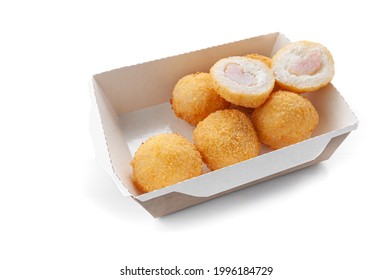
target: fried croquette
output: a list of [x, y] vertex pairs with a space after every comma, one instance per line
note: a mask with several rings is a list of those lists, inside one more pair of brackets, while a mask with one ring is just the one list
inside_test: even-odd
[[258, 134], [260, 141], [274, 149], [278, 149], [310, 138], [312, 133], [318, 125], [319, 118], [316, 110], [309, 100], [298, 94], [286, 91], [278, 91], [272, 93], [267, 101], [260, 107], [255, 110], [252, 115], [252, 120]]
[[266, 64], [270, 69], [272, 65], [272, 59], [269, 57], [258, 54], [249, 54], [244, 56], [250, 58], [255, 59], [261, 61]]
[[268, 97], [274, 86], [275, 80], [272, 72], [266, 64], [258, 60], [241, 56], [235, 56], [222, 59], [215, 63], [210, 70], [214, 88], [218, 94], [228, 101], [236, 105], [252, 108], [259, 107]]
[[150, 138], [138, 148], [131, 163], [133, 170], [133, 180], [136, 186], [143, 192], [148, 192], [168, 186], [202, 174], [202, 159], [200, 154], [189, 140], [177, 134], [160, 134]]
[[218, 111], [211, 114], [205, 119], [198, 124], [193, 134], [193, 139], [196, 147], [202, 155], [203, 160], [211, 170], [215, 170], [243, 161], [257, 156], [260, 152], [261, 144], [251, 121], [245, 114], [237, 110], [231, 109]]
[[209, 114], [218, 110], [227, 109], [231, 104], [228, 102], [215, 92], [213, 86], [211, 77], [209, 73], [199, 73], [188, 75], [180, 79], [175, 86], [173, 92], [173, 96], [171, 100], [172, 107], [176, 115], [180, 118], [195, 126], [199, 122], [209, 115]]
[[278, 51], [272, 58], [272, 70], [275, 76], [276, 82], [284, 89], [298, 93], [314, 91], [328, 84], [332, 79], [334, 75], [334, 62], [331, 54], [325, 46], [317, 43], [306, 41], [299, 41], [285, 46]]

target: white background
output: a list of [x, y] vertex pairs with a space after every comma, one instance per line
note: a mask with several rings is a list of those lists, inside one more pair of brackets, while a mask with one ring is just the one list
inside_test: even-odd
[[[392, 46], [390, 38], [391, 15], [384, 1], [341, 1], [337, 4], [326, 1], [198, 1], [61, 1], [2, 1], [0, 5], [0, 126], [1, 130], [0, 161], [0, 279], [171, 279], [175, 278], [119, 276], [122, 267], [185, 267], [212, 269], [216, 266], [274, 266], [274, 273], [268, 279], [392, 279], [392, 253], [391, 110], [392, 99], [391, 84]], [[360, 121], [359, 129], [350, 134], [330, 160], [314, 166], [156, 220], [129, 198], [121, 196], [112, 181], [96, 164], [88, 127], [90, 104], [88, 85], [92, 74], [124, 66], [276, 31], [280, 31], [293, 41], [306, 39], [322, 43], [330, 49], [336, 62], [336, 73], [333, 83], [341, 92]], [[188, 279], [227, 279], [227, 277], [205, 276]], [[236, 277], [231, 279], [257, 279], [257, 277]]]

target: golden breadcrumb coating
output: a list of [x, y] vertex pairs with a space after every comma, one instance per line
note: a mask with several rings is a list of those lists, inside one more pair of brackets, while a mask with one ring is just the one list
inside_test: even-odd
[[262, 61], [264, 63], [265, 63], [270, 69], [272, 65], [272, 59], [269, 57], [258, 54], [249, 54], [244, 56], [246, 57]]
[[191, 178], [202, 174], [202, 159], [200, 154], [189, 140], [177, 134], [160, 134], [150, 138], [139, 147], [135, 154], [131, 163], [133, 170], [133, 180], [136, 186], [143, 192], [148, 192], [162, 188]]
[[215, 170], [255, 157], [259, 154], [261, 145], [254, 127], [250, 119], [243, 113], [237, 110], [231, 109], [218, 111], [211, 114], [205, 119], [198, 124], [193, 134], [193, 139], [196, 147], [202, 155], [204, 161], [211, 170]]
[[272, 93], [267, 101], [260, 107], [255, 110], [252, 115], [252, 120], [261, 142], [269, 146], [274, 149], [278, 149], [310, 138], [312, 133], [318, 125], [319, 118], [316, 110], [309, 100], [298, 94], [286, 91], [278, 91]]
[[180, 118], [195, 126], [200, 121], [206, 117], [211, 113], [220, 110], [228, 108], [231, 104], [228, 102], [215, 92], [213, 86], [211, 77], [209, 73], [199, 73], [188, 75], [180, 79], [175, 86], [173, 92], [173, 96], [171, 100], [172, 107], [176, 115]]

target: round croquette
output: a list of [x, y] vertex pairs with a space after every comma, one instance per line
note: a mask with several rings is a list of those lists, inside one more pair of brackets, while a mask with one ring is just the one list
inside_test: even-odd
[[214, 90], [211, 77], [209, 73], [198, 73], [188, 75], [180, 79], [175, 86], [173, 92], [173, 96], [171, 100], [172, 107], [176, 115], [180, 118], [195, 126], [199, 122], [205, 118], [211, 113], [220, 110], [228, 108], [231, 104], [217, 94]]
[[191, 178], [202, 174], [202, 159], [200, 154], [189, 140], [177, 134], [161, 134], [151, 137], [139, 147], [135, 154], [131, 163], [133, 170], [133, 181], [140, 190], [144, 192], [148, 192], [162, 188]]
[[317, 111], [308, 99], [298, 94], [286, 91], [278, 91], [272, 93], [266, 102], [260, 107], [255, 110], [252, 115], [252, 120], [258, 134], [260, 141], [264, 144], [269, 146], [274, 149], [278, 149], [307, 139], [311, 137], [312, 133], [317, 127], [319, 119]]
[[211, 170], [215, 170], [243, 161], [257, 156], [260, 152], [261, 144], [251, 121], [245, 114], [237, 110], [231, 109], [214, 112], [201, 122], [197, 126], [193, 134], [193, 139], [196, 147], [201, 154], [205, 163]]

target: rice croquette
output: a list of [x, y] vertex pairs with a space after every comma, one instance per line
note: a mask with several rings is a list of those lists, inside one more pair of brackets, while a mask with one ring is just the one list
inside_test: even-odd
[[189, 140], [177, 134], [171, 133], [161, 134], [151, 137], [140, 146], [136, 152], [131, 162], [133, 170], [133, 180], [136, 186], [143, 192], [149, 192], [155, 190], [198, 176], [202, 174], [202, 159], [200, 154]]
[[179, 118], [183, 119], [194, 126], [214, 111], [225, 109], [229, 107], [230, 103], [228, 102], [215, 92], [210, 74], [199, 72], [197, 73], [188, 75], [180, 79], [175, 86], [173, 92], [171, 102], [174, 112]]
[[250, 119], [243, 113], [237, 110], [232, 109], [228, 109], [215, 112], [211, 114], [205, 119], [198, 124], [193, 134], [193, 139], [196, 147], [202, 155], [203, 160], [211, 170], [215, 170], [246, 160], [258, 156], [260, 151], [261, 145], [254, 127]]
[[210, 72], [213, 82], [213, 86], [217, 93], [226, 100], [236, 105], [251, 108], [259, 107], [268, 97], [274, 87], [275, 79], [271, 70], [265, 63], [259, 60], [242, 56], [234, 56], [221, 59], [218, 61], [211, 67]]
[[272, 58], [272, 70], [275, 76], [276, 82], [283, 89], [298, 93], [314, 91], [327, 85], [332, 79], [334, 75], [334, 61], [332, 55], [326, 47], [318, 43], [306, 41], [299, 41], [287, 45], [281, 48]]
[[267, 101], [260, 107], [255, 110], [252, 115], [252, 120], [258, 134], [260, 141], [264, 144], [269, 146], [274, 149], [277, 149], [294, 144], [307, 139], [311, 137], [312, 133], [317, 127], [319, 119], [317, 111], [309, 100], [298, 94], [286, 91], [278, 91], [272, 93]]

